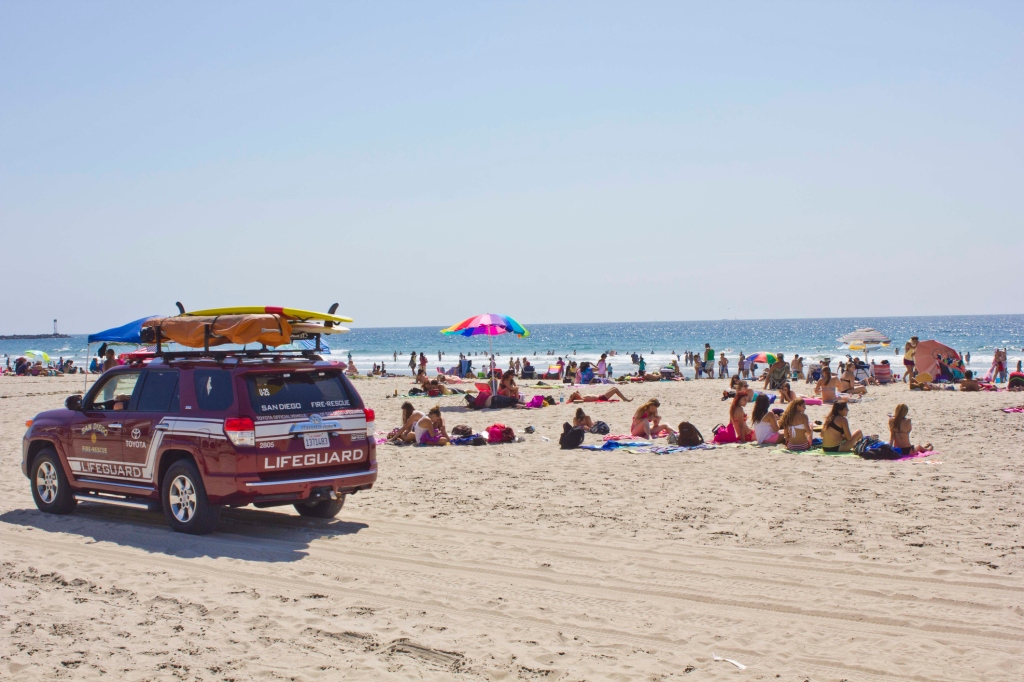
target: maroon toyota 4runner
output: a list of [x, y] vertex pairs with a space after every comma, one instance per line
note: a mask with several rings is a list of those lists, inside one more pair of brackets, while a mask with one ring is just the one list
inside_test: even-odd
[[43, 412], [33, 419], [23, 441], [23, 473], [30, 479], [33, 498], [41, 512], [69, 514], [79, 501], [143, 509], [161, 507], [173, 530], [197, 535], [212, 532], [222, 507], [252, 504], [259, 508], [293, 504], [300, 515], [330, 519], [341, 510], [346, 495], [371, 488], [377, 476], [373, 410], [367, 409], [340, 364], [305, 354], [240, 352], [146, 356], [104, 373], [84, 396], [69, 396], [65, 408]]

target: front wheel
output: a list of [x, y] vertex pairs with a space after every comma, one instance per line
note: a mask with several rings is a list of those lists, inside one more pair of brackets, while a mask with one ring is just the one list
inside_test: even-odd
[[196, 535], [208, 534], [213, 531], [219, 518], [221, 507], [211, 505], [207, 497], [202, 479], [195, 464], [184, 459], [171, 465], [164, 478], [161, 493], [163, 511], [173, 531]]
[[77, 504], [76, 500], [55, 451], [51, 447], [42, 449], [33, 462], [31, 473], [32, 495], [37, 508], [44, 513], [58, 514], [62, 515], [72, 512]]
[[301, 516], [326, 519], [334, 518], [341, 510], [344, 504], [345, 496], [341, 495], [335, 500], [329, 499], [313, 502], [305, 502], [297, 503], [293, 505], [296, 510]]

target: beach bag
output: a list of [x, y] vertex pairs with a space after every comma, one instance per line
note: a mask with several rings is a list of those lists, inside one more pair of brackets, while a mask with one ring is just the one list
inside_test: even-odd
[[486, 429], [489, 444], [499, 444], [503, 442], [503, 433], [506, 428], [504, 424], [493, 424]]
[[899, 459], [903, 455], [895, 450], [886, 443], [879, 440], [868, 437], [864, 437], [854, 446], [854, 452], [862, 458], [884, 460]]
[[576, 449], [583, 443], [585, 435], [584, 429], [580, 427], [573, 427], [567, 421], [563, 426], [563, 433], [559, 439], [559, 444], [561, 449]]
[[463, 437], [474, 435], [472, 429], [467, 425], [460, 424], [455, 426], [452, 430], [452, 436]]
[[704, 444], [704, 438], [697, 428], [688, 422], [685, 421], [680, 423], [678, 427], [677, 444], [683, 447], [693, 447]]
[[605, 422], [601, 421], [597, 421], [594, 425], [590, 430], [590, 433], [600, 435], [608, 435], [610, 432], [610, 428]]
[[524, 407], [531, 408], [538, 408], [543, 407], [545, 403], [544, 396], [539, 395], [532, 397], [530, 401]]
[[725, 444], [736, 443], [737, 439], [733, 428], [731, 424], [727, 426], [720, 424], [713, 428], [713, 442], [716, 444]]

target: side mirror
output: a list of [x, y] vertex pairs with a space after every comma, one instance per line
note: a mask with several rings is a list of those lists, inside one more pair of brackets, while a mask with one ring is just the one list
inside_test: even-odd
[[75, 394], [68, 397], [65, 401], [65, 407], [70, 410], [75, 411], [80, 411], [82, 408], [82, 396], [78, 394]]

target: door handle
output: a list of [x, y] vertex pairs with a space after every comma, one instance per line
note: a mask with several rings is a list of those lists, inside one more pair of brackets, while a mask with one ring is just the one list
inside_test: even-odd
[[109, 425], [108, 423], [108, 428], [113, 429], [121, 429], [123, 424], [119, 423], [110, 423]]

